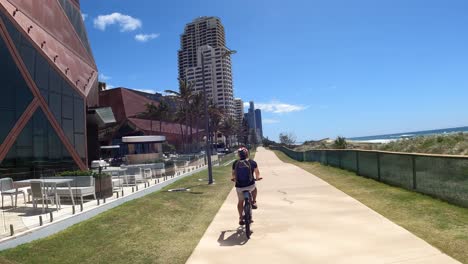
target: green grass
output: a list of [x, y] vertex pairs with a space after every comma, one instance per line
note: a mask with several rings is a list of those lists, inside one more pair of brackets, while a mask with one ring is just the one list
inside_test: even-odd
[[322, 165], [318, 163], [306, 162], [298, 162], [288, 157], [283, 153], [279, 151], [275, 151], [276, 155], [283, 161], [296, 165], [315, 175], [351, 196], [385, 217], [408, 230], [432, 245], [438, 248], [443, 252], [464, 263], [468, 263], [468, 209], [455, 206], [428, 196], [384, 184], [374, 180], [358, 176], [354, 173], [339, 169]]
[[[158, 192], [153, 193], [142, 198], [128, 202], [93, 218], [73, 226], [55, 235], [12, 249], [0, 252], [0, 263], [185, 263], [234, 185], [230, 180], [230, 166], [212, 168], [216, 185], [209, 186], [204, 182], [197, 181], [201, 178], [207, 178], [206, 171], [182, 179]], [[191, 192], [167, 192], [168, 188], [190, 187]]]

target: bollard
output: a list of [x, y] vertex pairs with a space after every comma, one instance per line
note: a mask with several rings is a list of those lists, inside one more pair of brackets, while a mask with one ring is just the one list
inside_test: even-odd
[[104, 196], [103, 200], [103, 203], [106, 203], [106, 198]]
[[132, 194], [134, 191], [134, 186], [132, 186]]
[[50, 222], [53, 222], [53, 213], [51, 212], [49, 213], [50, 217]]
[[98, 207], [100, 205], [100, 201], [98, 197], [97, 202]]
[[83, 210], [83, 205], [84, 204], [80, 203], [80, 207], [81, 213]]
[[14, 229], [12, 224], [10, 224], [10, 235], [13, 236], [14, 234]]
[[138, 191], [139, 190], [138, 185], [137, 183], [136, 187], [136, 191]]
[[72, 214], [75, 214], [76, 213], [75, 206], [76, 205], [72, 205]]
[[122, 187], [122, 191], [121, 195], [123, 198], [124, 194], [124, 191]]
[[42, 216], [39, 216], [39, 223], [41, 227], [43, 225], [43, 221]]

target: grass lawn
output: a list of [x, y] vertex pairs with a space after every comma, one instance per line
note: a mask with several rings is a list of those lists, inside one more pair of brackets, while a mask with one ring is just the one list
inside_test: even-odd
[[[232, 188], [233, 184], [230, 180], [231, 169], [230, 165], [223, 167], [214, 167], [213, 172], [216, 185], [208, 186], [206, 182], [200, 182], [198, 178], [207, 178], [206, 170], [178, 181], [162, 190], [136, 200], [131, 201], [101, 214], [89, 220], [73, 226], [53, 236], [20, 246], [16, 248], [0, 252], [0, 263], [172, 263], [185, 263], [199, 241]], [[185, 187], [191, 188], [191, 192], [167, 192], [167, 189]]]
[[283, 153], [279, 151], [275, 151], [276, 154], [282, 161], [294, 164], [315, 175], [361, 202], [370, 208], [413, 233], [452, 257], [464, 263], [468, 263], [468, 209], [455, 206], [428, 196], [384, 184], [374, 180], [358, 176], [355, 173], [311, 162], [298, 162], [288, 157]]

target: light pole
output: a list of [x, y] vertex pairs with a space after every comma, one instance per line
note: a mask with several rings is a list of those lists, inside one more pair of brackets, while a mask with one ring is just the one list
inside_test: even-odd
[[[202, 85], [204, 93], [204, 105], [205, 121], [206, 141], [206, 151], [208, 167], [208, 184], [213, 184], [212, 166], [211, 157], [211, 151], [210, 128], [209, 123], [208, 106], [207, 93], [205, 83], [205, 68], [204, 55], [204, 51], [205, 50], [201, 49], [201, 56], [202, 78]], [[225, 58], [225, 57], [236, 53], [236, 51], [227, 49], [225, 53], [221, 56], [221, 59]]]

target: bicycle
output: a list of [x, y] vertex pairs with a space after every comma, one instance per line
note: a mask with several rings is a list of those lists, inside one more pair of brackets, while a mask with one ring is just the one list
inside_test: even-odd
[[[244, 211], [243, 219], [245, 224], [245, 231], [247, 239], [250, 239], [251, 231], [250, 226], [253, 221], [252, 220], [252, 196], [251, 192], [246, 190], [247, 191], [243, 191], [244, 201], [243, 211]], [[256, 181], [263, 179], [262, 178], [259, 179], [254, 181]]]

